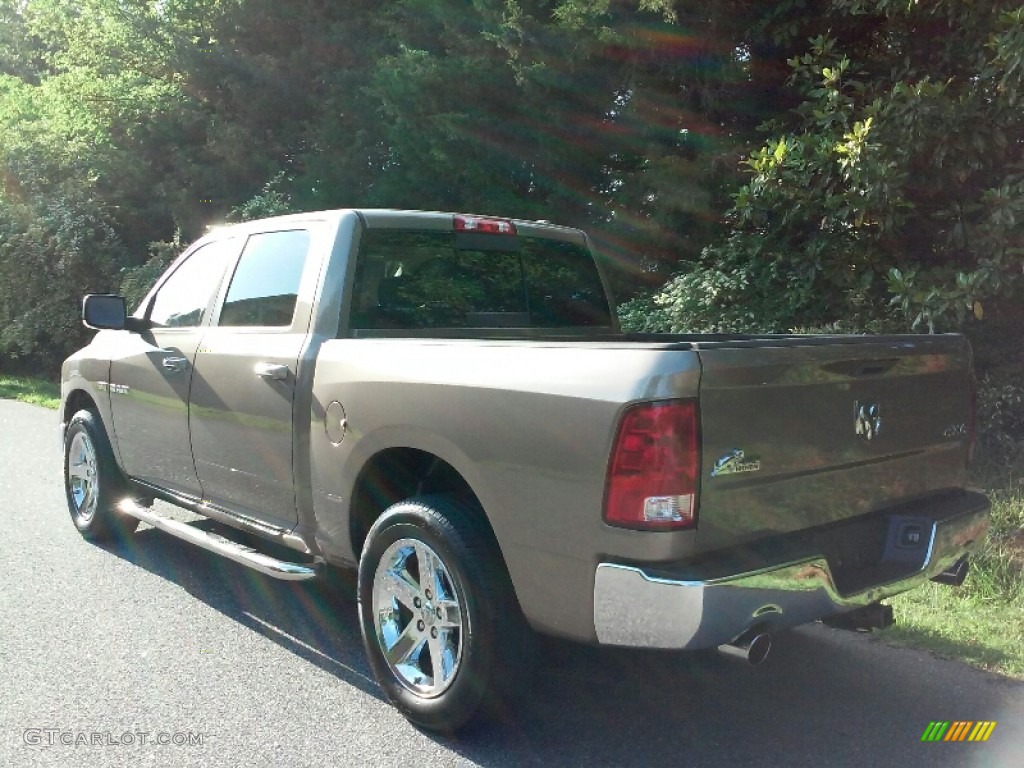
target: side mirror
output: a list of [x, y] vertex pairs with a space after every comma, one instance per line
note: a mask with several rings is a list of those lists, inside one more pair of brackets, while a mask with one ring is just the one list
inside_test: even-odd
[[91, 294], [84, 297], [82, 307], [82, 318], [86, 327], [99, 330], [105, 329], [122, 330], [127, 326], [126, 305], [123, 297], [110, 294]]

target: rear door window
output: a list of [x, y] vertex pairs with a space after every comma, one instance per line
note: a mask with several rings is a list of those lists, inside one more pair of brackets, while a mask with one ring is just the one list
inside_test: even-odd
[[304, 229], [255, 234], [249, 237], [231, 281], [218, 324], [222, 326], [235, 326], [286, 327], [291, 325], [302, 275], [310, 245], [310, 233]]
[[549, 239], [514, 236], [370, 229], [363, 234], [355, 275], [351, 324], [352, 329], [503, 328], [559, 328], [588, 326], [609, 327], [611, 323], [609, 304], [590, 250], [578, 244]]

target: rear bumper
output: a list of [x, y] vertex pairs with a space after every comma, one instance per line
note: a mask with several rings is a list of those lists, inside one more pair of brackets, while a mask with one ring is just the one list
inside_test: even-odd
[[[728, 642], [753, 629], [769, 631], [795, 626], [860, 607], [914, 588], [946, 570], [978, 548], [989, 527], [989, 503], [982, 494], [967, 492], [931, 505], [924, 518], [919, 505], [912, 510], [916, 516], [892, 515], [890, 519], [923, 521], [921, 551], [916, 560], [896, 565], [899, 572], [893, 579], [892, 563], [877, 582], [859, 583], [855, 589], [840, 590], [827, 554], [814, 554], [740, 572], [720, 574], [714, 564], [675, 573], [617, 563], [601, 563], [596, 570], [594, 593], [594, 620], [597, 639], [601, 644], [666, 649], [694, 649], [714, 647]], [[888, 548], [880, 561], [883, 566], [889, 554]]]

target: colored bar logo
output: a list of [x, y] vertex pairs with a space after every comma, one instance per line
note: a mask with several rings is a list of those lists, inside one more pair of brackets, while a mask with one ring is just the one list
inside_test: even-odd
[[922, 742], [954, 741], [959, 742], [967, 741], [978, 742], [988, 741], [997, 723], [996, 721], [932, 721], [925, 730], [921, 738]]

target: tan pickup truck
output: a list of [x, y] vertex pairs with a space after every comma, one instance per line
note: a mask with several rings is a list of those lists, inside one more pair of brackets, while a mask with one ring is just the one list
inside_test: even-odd
[[[583, 232], [542, 223], [453, 214], [381, 210], [335, 210], [251, 222], [211, 231], [177, 260], [130, 317], [120, 296], [89, 295], [82, 306], [85, 323], [101, 332], [62, 366], [65, 488], [72, 521], [87, 539], [130, 535], [141, 521], [276, 578], [306, 580], [330, 565], [358, 569], [359, 620], [372, 668], [384, 692], [410, 719], [427, 728], [452, 731], [523, 678], [531, 630], [599, 644], [668, 649], [720, 648], [759, 662], [776, 632], [814, 620], [859, 630], [889, 625], [892, 612], [879, 601], [930, 579], [958, 585], [988, 526], [988, 501], [965, 487], [974, 429], [971, 353], [961, 336], [629, 335], [620, 333], [605, 282]], [[161, 499], [278, 545], [264, 551], [184, 522], [152, 499]]]

